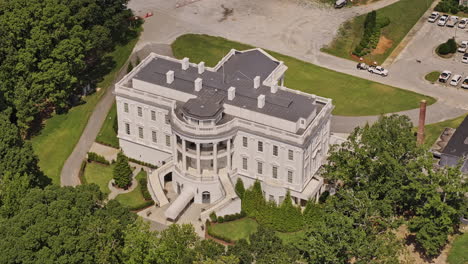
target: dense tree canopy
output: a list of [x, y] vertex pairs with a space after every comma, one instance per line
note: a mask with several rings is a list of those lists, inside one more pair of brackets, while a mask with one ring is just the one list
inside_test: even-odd
[[[393, 115], [386, 117], [382, 117], [374, 125], [356, 129], [349, 137], [347, 142], [332, 148], [330, 152], [329, 163], [326, 167], [324, 175], [331, 181], [339, 182], [343, 184], [342, 190], [352, 190], [359, 198], [359, 203], [355, 205], [365, 205], [368, 201], [373, 214], [379, 215], [379, 219], [388, 219], [392, 216], [403, 216], [409, 218], [410, 230], [416, 233], [416, 241], [428, 256], [437, 255], [445, 244], [449, 234], [456, 230], [459, 223], [459, 217], [466, 212], [466, 201], [467, 183], [463, 181], [459, 168], [438, 168], [433, 165], [434, 161], [431, 155], [416, 143], [411, 122], [406, 116]], [[344, 214], [353, 217], [355, 221], [359, 219], [365, 220], [369, 213], [363, 210], [364, 214], [356, 215], [360, 210], [353, 209]], [[347, 202], [341, 202], [334, 207], [347, 206]], [[352, 201], [352, 199], [344, 199], [344, 201]], [[365, 226], [372, 224], [368, 222]]]
[[93, 82], [98, 72], [95, 68], [101, 61], [103, 53], [111, 48], [113, 43], [124, 39], [129, 32], [128, 25], [131, 12], [126, 6], [127, 0], [115, 0], [111, 1], [95, 0], [5, 0], [0, 7], [0, 71], [0, 94], [5, 98], [0, 98], [0, 104], [3, 100], [6, 107], [13, 109], [20, 129], [24, 132], [33, 120], [40, 113], [51, 108], [58, 110], [67, 109], [71, 104], [73, 95], [80, 92], [82, 87]]
[[8, 117], [4, 114], [0, 113], [0, 199], [0, 215], [9, 215], [17, 206], [16, 199], [21, 197], [26, 193], [29, 188], [36, 187], [44, 187], [49, 181], [40, 170], [38, 166], [38, 160], [33, 151], [32, 147], [29, 142], [23, 141], [16, 126], [9, 121]]
[[19, 207], [17, 211], [12, 217], [0, 220], [0, 263], [121, 263], [121, 250], [123, 246], [123, 232], [126, 226], [134, 221], [135, 216], [122, 207], [116, 202], [112, 201], [103, 206], [103, 196], [97, 185], [84, 185], [74, 188], [53, 186], [47, 187], [43, 190], [39, 189], [32, 189], [26, 196], [19, 200]]

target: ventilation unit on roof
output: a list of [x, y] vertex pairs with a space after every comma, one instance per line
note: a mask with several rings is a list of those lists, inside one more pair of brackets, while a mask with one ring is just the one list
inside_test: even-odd
[[169, 85], [170, 84], [174, 81], [174, 71], [171, 70], [167, 72], [166, 75], [166, 81]]
[[183, 58], [181, 63], [182, 65], [182, 70], [187, 70], [189, 67], [189, 58], [185, 57], [186, 58]]
[[258, 96], [257, 100], [257, 104], [258, 108], [263, 108], [265, 104], [265, 96], [266, 95], [262, 94]]
[[256, 89], [260, 87], [260, 76], [256, 76], [254, 79], [254, 88]]
[[234, 87], [230, 87], [228, 90], [228, 100], [233, 100], [235, 98], [235, 94], [236, 88]]
[[271, 93], [276, 93], [278, 90], [278, 84], [276, 83], [272, 85], [271, 88]]
[[199, 63], [198, 66], [198, 74], [202, 74], [205, 70], [205, 64], [203, 61]]
[[197, 78], [194, 82], [194, 87], [196, 92], [197, 90], [197, 92], [201, 90], [202, 88], [202, 80], [201, 78]]

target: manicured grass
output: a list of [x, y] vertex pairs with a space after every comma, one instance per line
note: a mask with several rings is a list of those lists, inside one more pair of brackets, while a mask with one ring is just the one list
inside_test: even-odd
[[87, 164], [84, 175], [85, 182], [89, 184], [93, 183], [97, 184], [102, 192], [106, 195], [107, 195], [111, 192], [110, 191], [108, 187], [109, 182], [112, 180], [113, 176], [113, 171], [114, 165], [103, 165], [98, 163], [92, 162]]
[[[340, 73], [327, 69], [287, 56], [274, 52], [268, 51], [271, 55], [284, 62], [288, 67], [285, 80], [285, 85], [293, 89], [315, 94], [333, 99], [333, 104], [335, 105], [334, 114], [350, 116], [375, 115], [417, 108], [420, 100], [426, 99], [430, 105], [436, 101], [433, 98], [356, 77], [349, 75]], [[239, 50], [243, 50], [252, 48], [251, 46], [222, 38], [205, 35], [188, 34], [178, 37], [172, 45], [173, 54], [178, 58], [189, 57], [191, 62], [197, 62], [204, 61], [207, 66], [214, 66], [232, 48]]]
[[441, 73], [438, 71], [435, 71], [428, 73], [425, 77], [426, 80], [432, 83], [435, 83], [438, 79], [438, 78]]
[[107, 116], [96, 139], [96, 142], [116, 148], [119, 148], [119, 139], [118, 141], [117, 135], [113, 128], [115, 120], [117, 119], [117, 115], [116, 104], [115, 101], [113, 105], [109, 111]]
[[448, 127], [453, 128], [457, 128], [463, 120], [464, 119], [466, 115], [464, 115], [454, 119], [448, 120], [441, 122], [428, 125], [425, 126], [425, 145], [430, 146], [432, 146], [445, 128]]
[[[258, 223], [254, 220], [250, 218], [243, 218], [243, 219], [217, 224], [212, 225], [208, 227], [210, 233], [214, 233], [220, 237], [224, 237], [229, 239], [232, 241], [237, 241], [241, 239], [245, 239], [249, 242], [249, 236], [257, 231]], [[286, 233], [276, 232], [276, 234], [285, 244], [289, 244], [294, 241], [301, 237], [304, 231], [297, 231], [299, 232]]]
[[[121, 203], [124, 206], [132, 210], [140, 209], [150, 205], [153, 204], [153, 201], [146, 201], [143, 196], [142, 194], [141, 187], [139, 184], [134, 190], [128, 193], [123, 194], [119, 194], [115, 199]], [[144, 171], [142, 171], [137, 174], [136, 179], [145, 178], [147, 177], [147, 173]]]
[[[376, 15], [390, 17], [391, 24], [382, 29], [382, 35], [386, 38], [392, 41], [392, 45], [381, 54], [367, 55], [363, 57], [370, 61], [376, 61], [381, 64], [385, 60], [398, 45], [429, 7], [434, 0], [402, 0], [378, 10]], [[363, 32], [363, 26], [366, 14], [364, 14], [353, 19], [345, 23], [342, 27], [337, 37], [329, 46], [322, 49], [323, 51], [336, 56], [351, 59], [351, 53], [361, 40]]]
[[468, 233], [465, 233], [455, 238], [451, 249], [449, 252], [448, 257], [447, 259], [449, 264], [464, 264], [468, 263]]
[[85, 98], [86, 103], [72, 108], [69, 112], [65, 114], [55, 115], [46, 121], [44, 127], [38, 135], [31, 139], [32, 144], [35, 152], [39, 158], [39, 165], [42, 171], [50, 178], [54, 184], [60, 184], [60, 174], [63, 166], [66, 160], [73, 150], [83, 131], [92, 112], [107, 88], [111, 85], [121, 68], [125, 64], [139, 38], [136, 38], [123, 46], [117, 46], [113, 52], [109, 55], [115, 63], [115, 67], [108, 73], [98, 85], [103, 89]]
[[222, 223], [209, 226], [209, 232], [215, 234], [220, 237], [228, 238], [233, 241], [238, 241], [236, 240], [244, 239], [248, 240], [250, 235], [251, 234], [256, 232], [258, 227], [258, 223], [254, 220], [250, 218], [243, 218], [243, 219]]

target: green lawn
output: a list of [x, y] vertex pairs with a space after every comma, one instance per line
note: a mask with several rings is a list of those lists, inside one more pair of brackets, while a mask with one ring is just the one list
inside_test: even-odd
[[46, 121], [44, 127], [38, 135], [31, 139], [32, 144], [35, 152], [39, 158], [39, 165], [42, 171], [50, 178], [54, 184], [60, 184], [60, 174], [65, 161], [71, 153], [73, 149], [80, 137], [94, 108], [104, 93], [106, 88], [110, 86], [116, 77], [120, 69], [125, 63], [130, 55], [138, 39], [137, 38], [122, 46], [117, 46], [113, 52], [108, 55], [115, 61], [115, 66], [110, 73], [109, 72], [97, 86], [103, 88], [98, 92], [85, 98], [86, 103], [72, 108], [67, 114], [55, 115]]
[[[370, 54], [365, 56], [366, 60], [382, 63], [398, 45], [429, 7], [434, 0], [402, 0], [378, 10], [376, 15], [390, 17], [391, 24], [382, 29], [382, 36], [383, 36], [391, 41], [391, 46], [384, 51], [380, 52], [382, 54]], [[321, 50], [333, 55], [349, 59], [351, 58], [351, 53], [360, 41], [363, 33], [363, 26], [366, 14], [364, 14], [353, 19], [343, 24], [335, 40], [327, 46]]]
[[[134, 210], [143, 208], [152, 204], [154, 203], [151, 201], [146, 201], [143, 196], [141, 191], [141, 187], [139, 184], [134, 190], [128, 193], [123, 194], [119, 194], [115, 199], [121, 203], [123, 205], [131, 210]], [[147, 173], [144, 171], [142, 171], [137, 174], [136, 179], [145, 178], [147, 177]]]
[[465, 233], [455, 238], [451, 249], [448, 255], [448, 259], [447, 259], [449, 264], [464, 264], [468, 263], [468, 233]]
[[88, 184], [94, 183], [98, 185], [101, 191], [106, 195], [107, 195], [111, 192], [110, 191], [108, 187], [109, 182], [112, 180], [113, 176], [113, 171], [114, 165], [103, 165], [98, 163], [92, 162], [87, 164], [83, 177]]
[[428, 73], [425, 77], [426, 80], [432, 83], [435, 83], [438, 79], [438, 78], [441, 73], [438, 71], [435, 71]]
[[[340, 73], [311, 64], [294, 58], [269, 51], [271, 55], [284, 62], [289, 68], [286, 73], [285, 85], [293, 89], [315, 94], [333, 99], [333, 103], [335, 107], [333, 114], [351, 116], [374, 115], [411, 109], [418, 107], [420, 100], [426, 99], [430, 105], [436, 101], [433, 98], [356, 77], [349, 75]], [[191, 62], [196, 62], [205, 61], [207, 66], [214, 66], [231, 48], [242, 50], [251, 48], [251, 46], [222, 38], [205, 35], [187, 34], [176, 39], [172, 45], [173, 54], [178, 58], [189, 57]]]
[[425, 126], [425, 145], [430, 146], [432, 146], [435, 142], [438, 137], [446, 127], [457, 128], [463, 120], [464, 119], [466, 115], [464, 115], [454, 119], [443, 121], [441, 122], [428, 125]]
[[119, 141], [117, 137], [117, 135], [113, 128], [115, 120], [117, 119], [117, 115], [116, 104], [114, 101], [114, 103], [110, 110], [109, 111], [105, 121], [104, 122], [96, 139], [96, 142], [116, 148], [119, 148]]
[[[210, 232], [215, 234], [221, 237], [225, 237], [235, 241], [242, 239], [246, 239], [248, 241], [251, 234], [256, 232], [258, 227], [258, 223], [254, 220], [250, 218], [244, 218], [242, 219], [213, 225], [208, 227]], [[276, 232], [276, 234], [285, 244], [289, 244], [294, 241], [298, 239], [305, 231], [297, 231], [299, 232], [286, 233]]]

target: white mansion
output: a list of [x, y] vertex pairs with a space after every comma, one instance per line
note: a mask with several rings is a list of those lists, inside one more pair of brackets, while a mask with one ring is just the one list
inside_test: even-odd
[[175, 192], [180, 195], [169, 204], [165, 214], [168, 219], [175, 219], [189, 202], [213, 204], [211, 211], [215, 211], [220, 215], [241, 210], [233, 186], [239, 177], [248, 188], [256, 180], [260, 180], [266, 199], [282, 202], [288, 189], [295, 203], [303, 205], [310, 198], [316, 199], [322, 193], [323, 179], [315, 174], [326, 158], [330, 136], [330, 122], [333, 106], [331, 100], [284, 87], [284, 75], [288, 67], [259, 48], [245, 51], [231, 50], [214, 68], [206, 67], [204, 63], [190, 63], [188, 57], [180, 60], [152, 53], [117, 84], [115, 91], [117, 106], [120, 145], [124, 153], [132, 158], [160, 166], [149, 176], [149, 187], [153, 197], [162, 207], [168, 202], [162, 189], [166, 181], [171, 181]]

